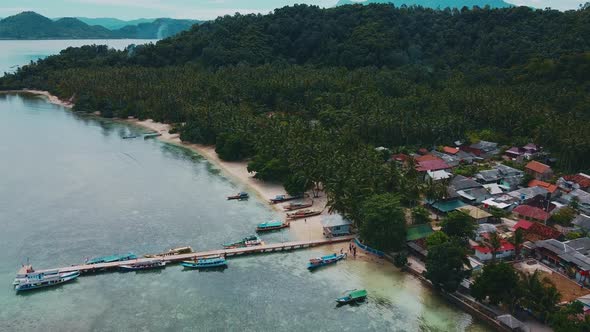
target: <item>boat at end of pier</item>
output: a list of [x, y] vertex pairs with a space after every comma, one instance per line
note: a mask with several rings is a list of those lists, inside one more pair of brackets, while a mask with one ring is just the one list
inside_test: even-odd
[[199, 269], [214, 268], [227, 267], [227, 262], [225, 258], [220, 256], [213, 256], [211, 257], [201, 258], [191, 261], [185, 261], [181, 262], [181, 266], [188, 268], [195, 268]]
[[13, 284], [14, 288], [17, 292], [36, 289], [46, 287], [58, 285], [78, 278], [80, 275], [80, 271], [64, 272], [62, 273], [57, 270], [52, 270], [40, 272], [35, 272], [31, 265], [26, 265], [19, 270]]
[[344, 259], [348, 256], [347, 255], [346, 253], [337, 254], [336, 253], [329, 255], [310, 259], [307, 267], [309, 270], [313, 270], [317, 268], [331, 264], [333, 264], [340, 260]]
[[223, 247], [227, 249], [237, 248], [241, 248], [254, 246], [261, 245], [263, 244], [262, 240], [256, 235], [251, 235], [241, 240], [236, 242], [223, 244]]

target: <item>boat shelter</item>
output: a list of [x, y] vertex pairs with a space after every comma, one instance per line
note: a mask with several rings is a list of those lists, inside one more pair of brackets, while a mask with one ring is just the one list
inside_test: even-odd
[[323, 216], [322, 220], [321, 220], [323, 228], [323, 233], [325, 237], [330, 238], [332, 237], [348, 235], [352, 233], [352, 222], [338, 214], [331, 214], [329, 215]]

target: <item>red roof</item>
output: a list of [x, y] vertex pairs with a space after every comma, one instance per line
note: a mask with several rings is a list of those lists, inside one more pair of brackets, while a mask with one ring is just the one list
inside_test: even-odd
[[[501, 241], [501, 247], [496, 251], [506, 251], [513, 250], [515, 249], [514, 245], [507, 241], [503, 239]], [[471, 248], [481, 253], [486, 254], [491, 253], [492, 249], [487, 246], [476, 245]]]
[[429, 154], [425, 155], [423, 155], [415, 158], [416, 162], [419, 162], [431, 160], [442, 160], [442, 159], [433, 155]]
[[524, 167], [527, 169], [531, 170], [536, 173], [543, 174], [551, 170], [551, 167], [537, 161], [531, 161]]
[[548, 183], [543, 181], [537, 180], [533, 180], [528, 183], [528, 187], [534, 187], [536, 186], [544, 188], [551, 193], [553, 193], [557, 190], [557, 186], [553, 184]]
[[513, 212], [523, 216], [537, 220], [546, 220], [550, 217], [549, 213], [548, 213], [543, 210], [542, 209], [527, 205], [518, 205], [513, 211]]
[[445, 146], [443, 148], [443, 152], [448, 154], [455, 155], [457, 152], [458, 154], [459, 149], [457, 148]]
[[575, 174], [577, 175], [570, 175], [564, 176], [564, 179], [578, 184], [581, 188], [589, 188], [590, 186], [590, 178], [580, 174]]
[[533, 222], [528, 221], [523, 219], [520, 219], [518, 223], [517, 223], [513, 226], [513, 230], [521, 229], [528, 230], [532, 225], [533, 227]]
[[416, 167], [417, 171], [421, 172], [432, 171], [447, 169], [451, 168], [447, 163], [442, 160], [438, 159], [434, 160], [429, 160], [418, 162], [417, 166]]

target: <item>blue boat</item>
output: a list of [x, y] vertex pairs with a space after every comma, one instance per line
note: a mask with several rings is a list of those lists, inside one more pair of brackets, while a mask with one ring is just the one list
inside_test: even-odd
[[135, 254], [131, 253], [128, 253], [126, 254], [97, 257], [90, 259], [86, 261], [86, 264], [92, 264], [107, 263], [121, 261], [125, 261], [139, 258]]
[[261, 223], [257, 225], [256, 232], [265, 232], [277, 230], [291, 226], [289, 222], [274, 221], [270, 221], [268, 222]]
[[191, 268], [202, 269], [213, 268], [226, 267], [227, 263], [226, 259], [222, 257], [211, 257], [207, 258], [200, 258], [195, 261], [185, 261], [181, 262], [182, 267]]
[[346, 253], [340, 254], [336, 254], [335, 252], [335, 254], [324, 256], [317, 258], [310, 259], [310, 260], [307, 267], [309, 270], [313, 270], [320, 267], [335, 263], [338, 261], [346, 258]]
[[151, 261], [147, 261], [141, 262], [128, 264], [119, 266], [120, 271], [135, 271], [146, 270], [163, 268], [166, 266], [167, 262], [160, 260], [149, 260]]
[[237, 194], [232, 196], [228, 196], [227, 199], [230, 200], [247, 200], [249, 198], [249, 194], [245, 192], [241, 192]]
[[57, 270], [38, 272], [34, 271], [30, 265], [22, 268], [26, 269], [24, 273], [20, 272], [17, 275], [13, 284], [14, 288], [17, 292], [36, 289], [45, 287], [58, 285], [76, 279], [81, 275], [79, 271], [66, 272], [62, 273]]

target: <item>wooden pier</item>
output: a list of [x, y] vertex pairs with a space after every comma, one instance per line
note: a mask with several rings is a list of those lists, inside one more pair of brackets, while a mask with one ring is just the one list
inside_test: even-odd
[[252, 254], [277, 252], [308, 248], [336, 243], [351, 241], [355, 236], [344, 236], [335, 238], [306, 241], [301, 241], [267, 244], [249, 247], [228, 249], [223, 249], [166, 256], [159, 256], [151, 258], [140, 258], [132, 260], [93, 264], [83, 264], [51, 269], [39, 270], [35, 272], [42, 272], [58, 270], [60, 273], [78, 271], [83, 274], [84, 273], [100, 272], [109, 270], [116, 269], [122, 265], [126, 265], [134, 263], [149, 262], [155, 259], [161, 260], [170, 263], [178, 263], [185, 260], [192, 260], [205, 257], [223, 255], [227, 257], [247, 255]]

